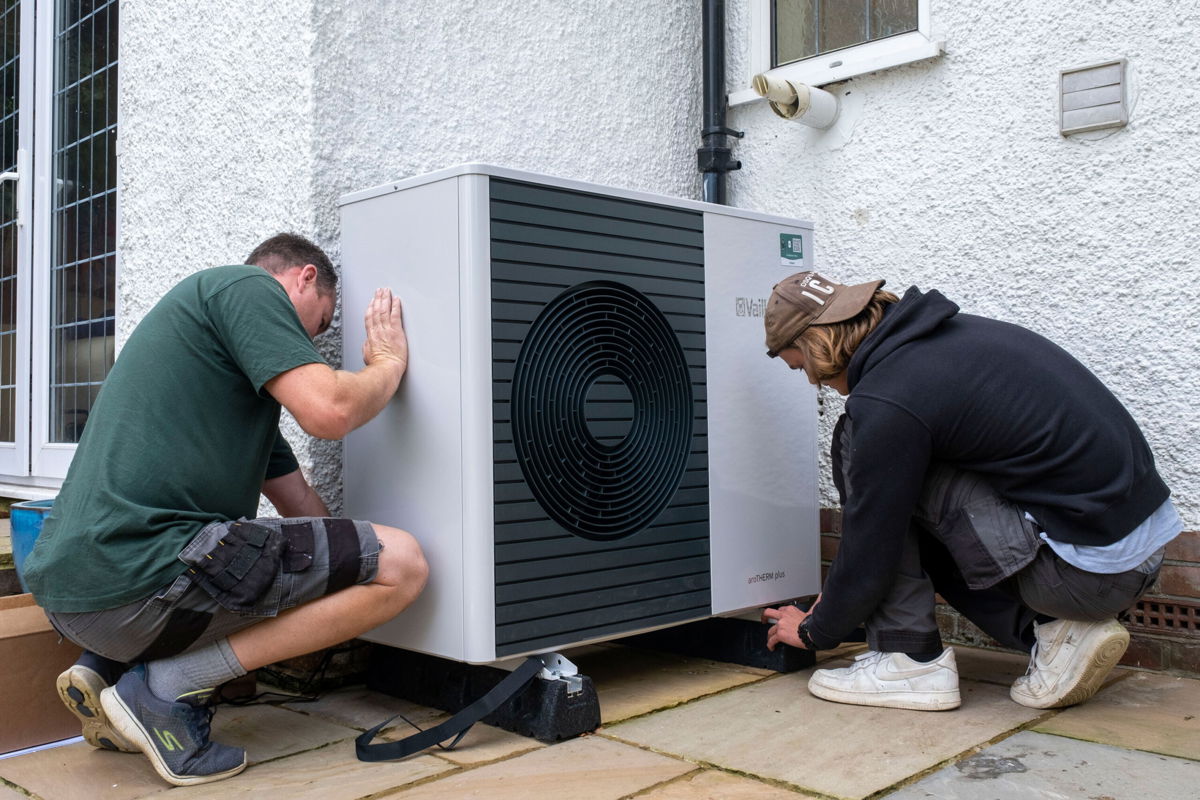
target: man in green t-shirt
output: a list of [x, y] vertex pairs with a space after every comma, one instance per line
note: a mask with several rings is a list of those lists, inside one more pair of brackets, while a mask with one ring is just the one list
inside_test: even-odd
[[[377, 415], [393, 396], [406, 369], [408, 352], [399, 299], [379, 289], [366, 311], [362, 370], [333, 370], [311, 342], [332, 323], [338, 277], [324, 251], [302, 237], [283, 233], [260, 244], [243, 265], [203, 270], [181, 281], [147, 314], [127, 341], [97, 397], [64, 485], [25, 568], [28, 585], [58, 631], [85, 649], [84, 657], [58, 679], [59, 695], [83, 723], [85, 739], [96, 747], [145, 753], [161, 777], [177, 786], [203, 783], [236, 774], [246, 767], [244, 750], [209, 741], [213, 688], [257, 668], [351, 639], [398, 614], [421, 593], [428, 569], [416, 540], [404, 530], [333, 517], [307, 481], [278, 426], [282, 406], [312, 436], [336, 440]], [[254, 519], [261, 494], [269, 499], [284, 519]]]

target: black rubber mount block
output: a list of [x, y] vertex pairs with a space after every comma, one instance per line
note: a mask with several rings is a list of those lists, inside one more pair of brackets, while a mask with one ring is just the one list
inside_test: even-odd
[[711, 618], [621, 639], [622, 644], [641, 647], [787, 673], [805, 669], [815, 664], [815, 652], [783, 645], [772, 652], [766, 648], [767, 626], [757, 621], [733, 618]]
[[[509, 674], [496, 667], [472, 665], [376, 644], [368, 662], [367, 688], [420, 704], [455, 713], [481, 697]], [[572, 738], [596, 729], [600, 723], [599, 702], [590, 677], [580, 676], [582, 684], [578, 692], [569, 693], [567, 681], [536, 678], [520, 692], [481, 721], [546, 743]]]

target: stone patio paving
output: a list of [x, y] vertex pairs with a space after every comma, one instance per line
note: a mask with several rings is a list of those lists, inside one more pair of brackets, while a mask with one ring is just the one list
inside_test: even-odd
[[[595, 734], [551, 745], [478, 724], [455, 751], [431, 750], [398, 763], [364, 764], [354, 758], [353, 737], [387, 716], [400, 712], [422, 728], [443, 720], [446, 714], [357, 687], [332, 692], [316, 702], [219, 708], [214, 727], [216, 739], [246, 747], [253, 765], [234, 779], [197, 787], [173, 788], [159, 780], [143, 756], [95, 751], [81, 742], [0, 760], [0, 800], [122, 800], [160, 795], [179, 800], [241, 797], [336, 800], [376, 798], [554, 798], [596, 800], [636, 797], [653, 800], [823, 798], [1079, 798], [1083, 800], [1190, 800], [1200, 793], [1200, 681], [1121, 669], [1092, 701], [1069, 710], [1041, 712], [1016, 705], [1007, 697], [1007, 685], [1025, 669], [1025, 659], [1012, 655], [957, 647], [964, 706], [953, 712], [927, 713], [840, 705], [816, 700], [805, 691], [806, 672], [786, 674], [605, 644], [569, 654], [594, 681], [600, 697], [603, 725]], [[823, 667], [843, 664], [854, 648], [823, 655]], [[397, 739], [411, 730], [399, 722], [386, 735]]]

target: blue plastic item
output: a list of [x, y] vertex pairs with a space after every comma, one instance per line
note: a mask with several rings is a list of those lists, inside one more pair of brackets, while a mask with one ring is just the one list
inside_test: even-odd
[[54, 501], [50, 499], [19, 502], [11, 506], [11, 531], [14, 562], [18, 578], [24, 591], [28, 591], [23, 576], [23, 565], [25, 559], [33, 549], [36, 540], [42, 529], [45, 518], [49, 513]]

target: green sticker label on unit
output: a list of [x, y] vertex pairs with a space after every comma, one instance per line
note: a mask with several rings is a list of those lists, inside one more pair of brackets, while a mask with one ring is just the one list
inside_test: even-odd
[[779, 235], [780, 251], [780, 264], [787, 266], [802, 266], [803, 258], [803, 237], [799, 234], [782, 233]]

